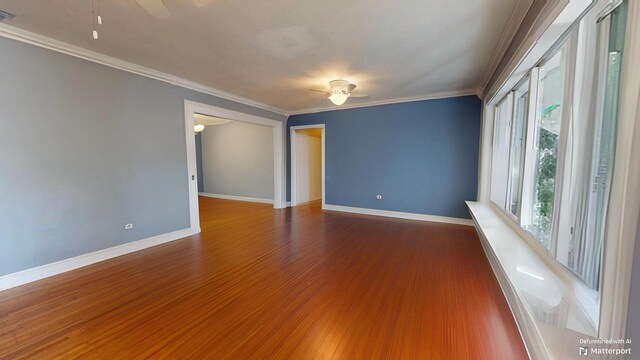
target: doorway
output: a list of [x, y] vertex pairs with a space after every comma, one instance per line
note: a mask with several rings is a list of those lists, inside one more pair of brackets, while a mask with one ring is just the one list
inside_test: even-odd
[[282, 122], [213, 106], [186, 100], [184, 101], [186, 146], [189, 183], [190, 225], [191, 229], [200, 232], [200, 222], [198, 200], [198, 180], [196, 152], [196, 142], [194, 133], [195, 119], [195, 115], [198, 114], [240, 122], [259, 125], [268, 126], [272, 128], [273, 136], [273, 163], [274, 189], [273, 208], [279, 209], [284, 207], [284, 199], [285, 187], [283, 136], [283, 131]]
[[321, 203], [324, 207], [325, 201], [325, 128], [324, 124], [315, 124], [317, 125], [295, 126], [290, 128], [291, 168], [291, 206], [295, 206], [317, 202]]
[[240, 201], [273, 204], [274, 196], [273, 135], [271, 127], [223, 119], [200, 114], [195, 114], [195, 125], [196, 149], [198, 164], [198, 188], [199, 196]]

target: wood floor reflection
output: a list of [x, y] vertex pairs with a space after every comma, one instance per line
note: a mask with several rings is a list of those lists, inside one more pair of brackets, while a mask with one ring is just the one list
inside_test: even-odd
[[200, 198], [202, 234], [107, 261], [0, 293], [0, 359], [47, 358], [135, 359], [140, 358], [213, 359], [526, 359], [526, 352], [506, 302], [472, 227], [323, 212], [318, 203], [285, 210], [273, 210], [270, 205]]

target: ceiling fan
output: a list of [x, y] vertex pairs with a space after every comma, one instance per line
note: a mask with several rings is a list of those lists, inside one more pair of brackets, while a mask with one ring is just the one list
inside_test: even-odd
[[162, 0], [136, 0], [136, 2], [152, 16], [159, 20], [165, 20], [171, 17], [171, 14], [167, 8], [164, 4]]
[[360, 98], [370, 97], [367, 95], [360, 95], [351, 93], [358, 86], [345, 80], [333, 80], [329, 82], [329, 86], [330, 90], [326, 91], [313, 89], [308, 90], [319, 92], [326, 94], [330, 101], [339, 106], [345, 103], [349, 97]]

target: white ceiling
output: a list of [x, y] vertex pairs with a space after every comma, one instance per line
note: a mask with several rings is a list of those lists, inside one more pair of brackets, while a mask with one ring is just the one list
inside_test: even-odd
[[508, 26], [511, 15], [530, 5], [531, 0], [333, 0], [311, 1], [281, 0], [163, 0], [173, 17], [162, 21], [152, 17], [132, 0], [98, 0], [104, 24], [99, 28], [100, 40], [91, 39], [92, 21], [90, 0], [0, 0], [0, 9], [16, 14], [7, 24], [195, 82], [292, 113], [335, 107], [320, 93], [310, 92], [308, 88], [327, 89], [329, 79], [345, 79], [358, 85], [358, 92], [372, 96], [362, 99], [349, 98], [347, 106], [476, 91], [481, 87], [484, 73], [495, 61], [492, 56], [506, 36], [507, 42], [512, 37], [513, 25]]

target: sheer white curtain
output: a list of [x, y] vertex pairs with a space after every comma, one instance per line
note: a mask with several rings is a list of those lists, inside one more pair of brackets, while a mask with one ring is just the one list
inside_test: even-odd
[[501, 208], [505, 208], [507, 191], [508, 168], [509, 164], [510, 133], [510, 123], [512, 107], [512, 94], [508, 94], [495, 108], [494, 115], [494, 123], [491, 182], [490, 196], [490, 200]]
[[591, 14], [581, 21], [578, 33], [572, 39], [575, 43], [574, 80], [572, 97], [565, 169], [565, 195], [568, 199], [568, 204], [563, 207], [558, 235], [557, 260], [573, 271], [592, 287], [597, 287], [598, 274], [593, 265], [599, 263], [601, 247], [594, 242], [595, 237], [589, 226], [589, 213], [592, 184], [591, 170], [593, 165], [594, 127], [597, 115], [601, 109], [601, 105], [597, 100], [603, 96], [602, 88], [598, 86], [598, 44], [603, 42], [599, 35], [595, 14]]

